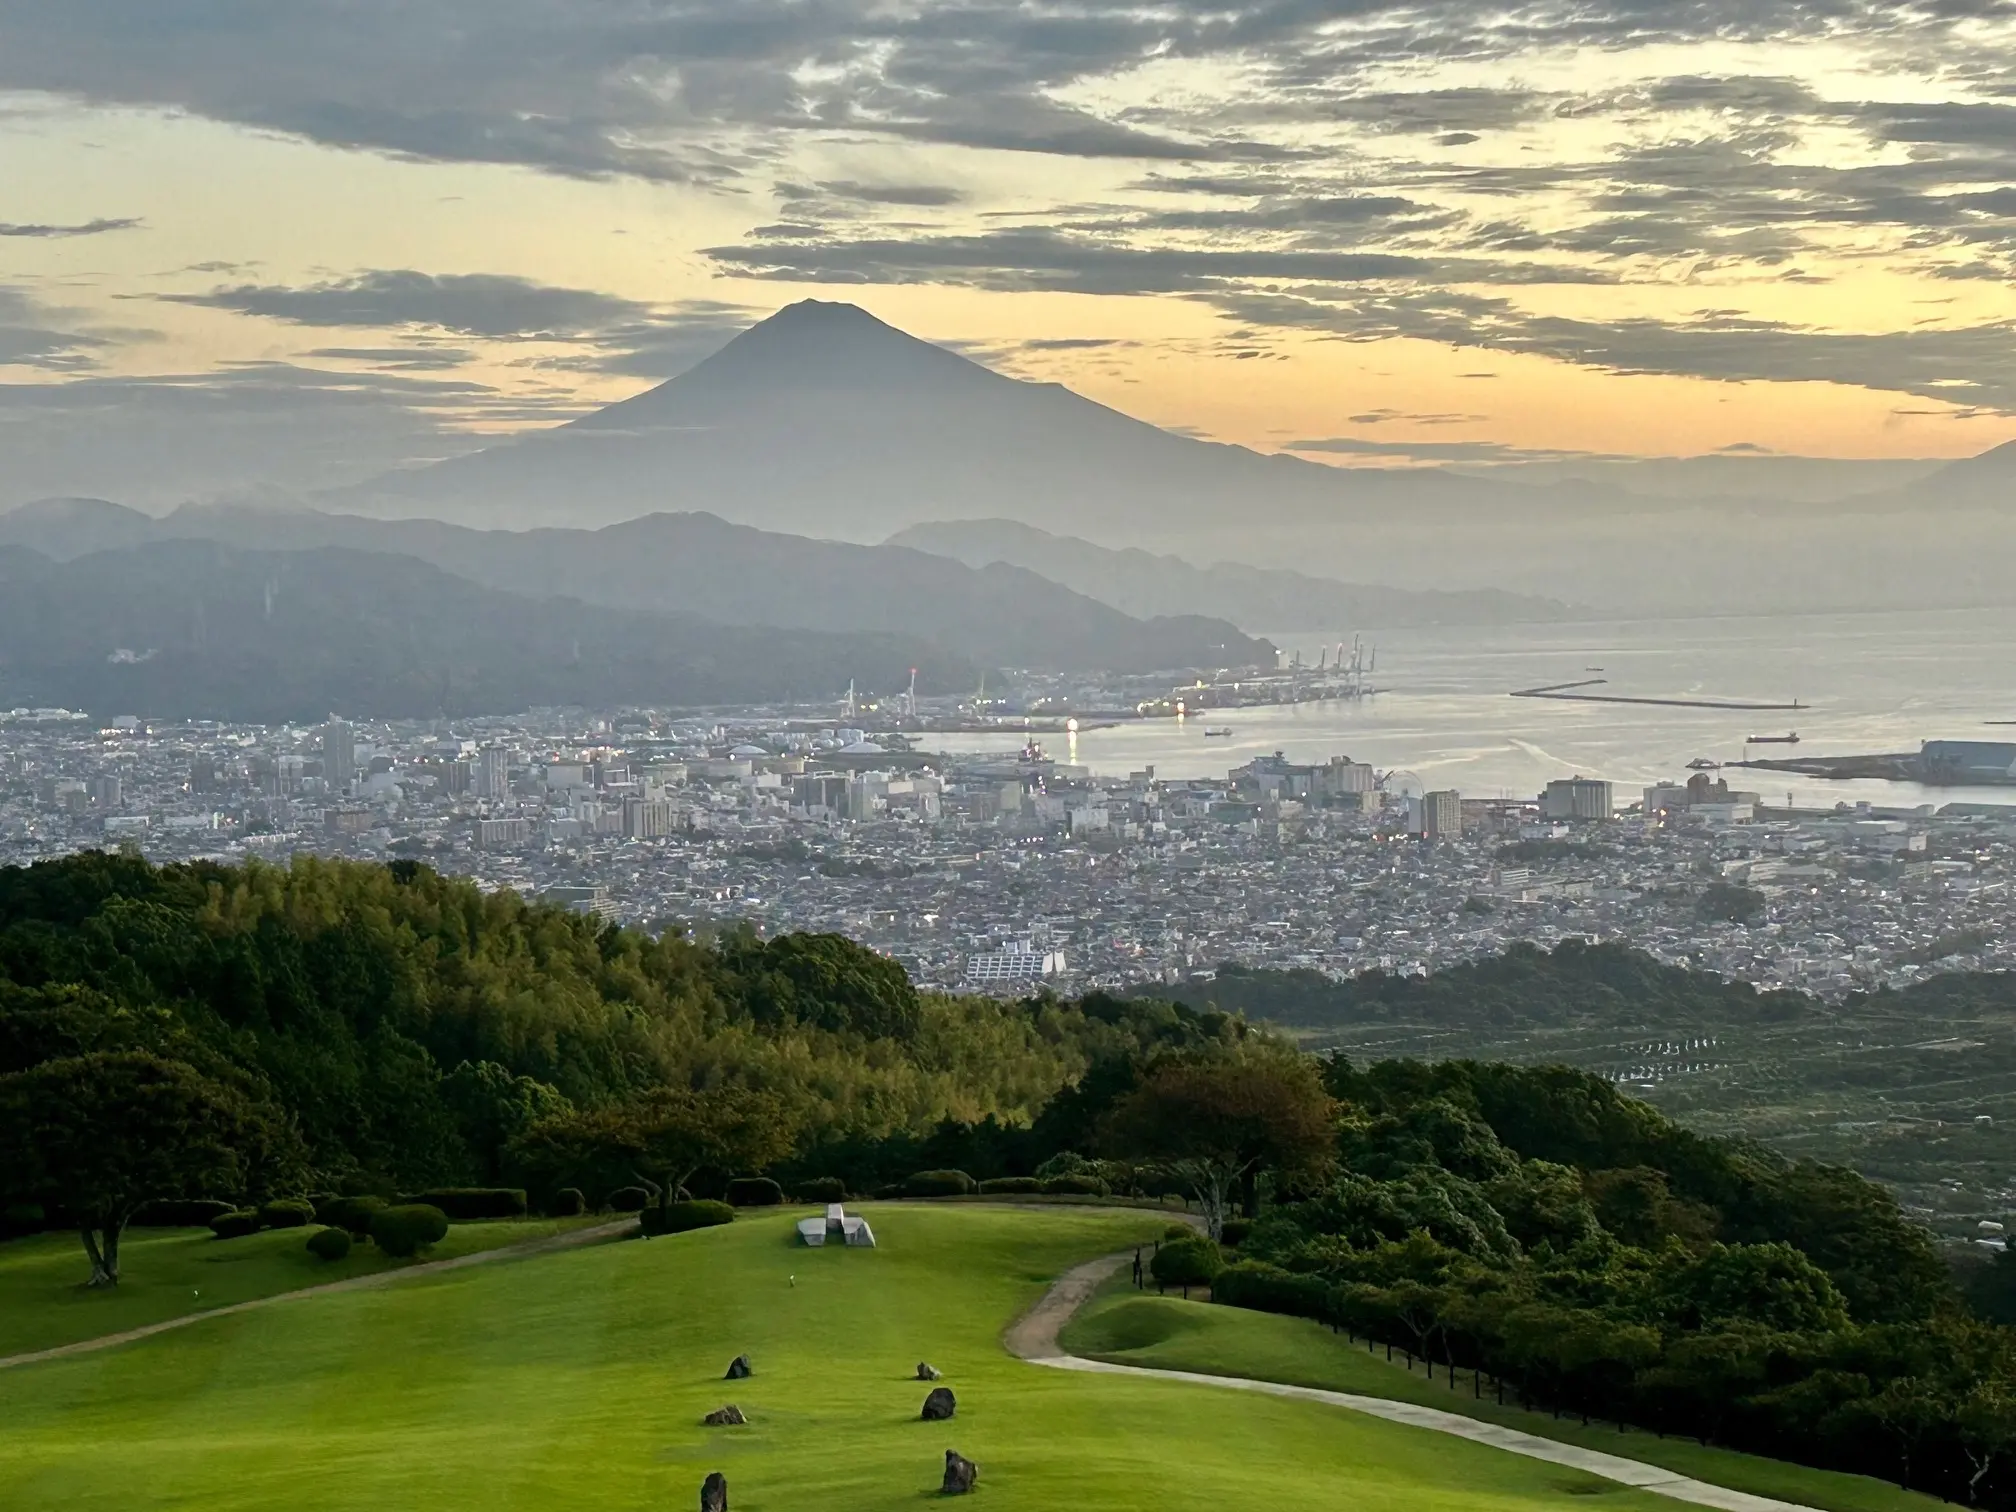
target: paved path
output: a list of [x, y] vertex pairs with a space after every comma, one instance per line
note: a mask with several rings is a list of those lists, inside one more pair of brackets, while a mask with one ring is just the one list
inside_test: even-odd
[[1008, 1350], [1033, 1364], [1056, 1369], [1198, 1384], [1341, 1407], [1401, 1424], [1449, 1434], [1534, 1459], [1561, 1465], [1684, 1502], [1728, 1512], [1814, 1512], [1805, 1506], [1712, 1485], [1654, 1465], [1533, 1435], [1445, 1410], [1407, 1402], [1243, 1378], [1106, 1363], [1062, 1354], [1058, 1336], [1063, 1326], [1132, 1255], [1123, 1254], [1089, 1262], [1066, 1273], [1006, 1335]]
[[220, 1317], [252, 1311], [303, 1298], [377, 1288], [484, 1264], [545, 1254], [613, 1238], [636, 1227], [635, 1216], [518, 1244], [322, 1284], [201, 1311], [124, 1331], [46, 1349], [0, 1357], [0, 1369], [8, 1369], [111, 1348]]

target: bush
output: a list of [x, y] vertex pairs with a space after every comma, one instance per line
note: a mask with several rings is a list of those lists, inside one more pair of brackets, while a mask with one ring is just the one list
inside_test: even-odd
[[1220, 1243], [1229, 1247], [1238, 1247], [1244, 1242], [1252, 1227], [1252, 1220], [1236, 1218], [1223, 1221]]
[[584, 1194], [577, 1188], [561, 1188], [546, 1205], [547, 1214], [554, 1217], [573, 1217], [582, 1215], [587, 1209]]
[[1040, 1179], [1046, 1180], [1062, 1176], [1097, 1175], [1097, 1163], [1069, 1150], [1050, 1157], [1038, 1166], [1035, 1174]]
[[438, 1208], [453, 1222], [524, 1217], [528, 1211], [527, 1194], [523, 1189], [489, 1188], [450, 1188], [420, 1192], [398, 1198], [401, 1205], [423, 1205]]
[[388, 1206], [384, 1198], [373, 1195], [342, 1197], [326, 1205], [318, 1216], [323, 1223], [344, 1229], [355, 1240], [369, 1236], [372, 1216]]
[[257, 1210], [246, 1209], [230, 1212], [212, 1219], [208, 1226], [217, 1239], [225, 1240], [248, 1236], [257, 1233], [260, 1227], [260, 1219]]
[[904, 1185], [900, 1183], [882, 1185], [875, 1189], [872, 1194], [873, 1198], [877, 1200], [894, 1200], [902, 1198], [906, 1192]]
[[1076, 1195], [1105, 1196], [1111, 1193], [1107, 1183], [1095, 1176], [1081, 1174], [1056, 1176], [1044, 1181], [1041, 1186], [1044, 1193], [1050, 1195]]
[[1198, 1231], [1190, 1225], [1177, 1223], [1168, 1225], [1164, 1230], [1161, 1237], [1164, 1242], [1186, 1240], [1197, 1236]]
[[1215, 1302], [1253, 1310], [1319, 1319], [1330, 1316], [1330, 1286], [1320, 1277], [1292, 1273], [1264, 1262], [1241, 1261], [1222, 1268], [1210, 1283]]
[[642, 1187], [628, 1186], [611, 1191], [604, 1204], [609, 1210], [620, 1213], [641, 1212], [651, 1201], [650, 1193]]
[[0, 1231], [12, 1233], [30, 1233], [40, 1231], [47, 1223], [47, 1213], [41, 1205], [36, 1203], [10, 1203], [0, 1213]]
[[961, 1170], [933, 1170], [914, 1173], [908, 1178], [903, 1187], [904, 1195], [923, 1198], [961, 1196], [973, 1193], [976, 1187], [974, 1179]]
[[207, 1227], [214, 1219], [236, 1211], [235, 1206], [227, 1202], [205, 1199], [158, 1199], [145, 1204], [135, 1212], [130, 1222], [132, 1226], [146, 1228], [172, 1228]]
[[841, 1177], [810, 1177], [795, 1184], [794, 1193], [799, 1202], [829, 1204], [843, 1202], [847, 1195], [845, 1184]]
[[330, 1221], [327, 1215], [334, 1204], [342, 1200], [342, 1195], [334, 1192], [315, 1192], [308, 1194], [306, 1199], [314, 1209], [316, 1222], [327, 1225]]
[[647, 1235], [680, 1233], [734, 1222], [735, 1210], [728, 1203], [709, 1200], [693, 1200], [674, 1203], [664, 1208], [653, 1205], [640, 1212], [640, 1226]]
[[447, 1216], [438, 1207], [422, 1204], [409, 1204], [380, 1208], [371, 1215], [369, 1232], [372, 1239], [385, 1254], [397, 1258], [408, 1258], [445, 1237], [449, 1227]]
[[981, 1194], [1017, 1194], [1022, 1195], [1037, 1194], [1045, 1190], [1045, 1183], [1034, 1177], [1004, 1177], [981, 1180], [978, 1189]]
[[346, 1259], [352, 1251], [353, 1241], [348, 1231], [340, 1227], [324, 1227], [317, 1230], [307, 1241], [307, 1249], [311, 1254], [324, 1261], [335, 1262]]
[[265, 1204], [257, 1211], [261, 1226], [273, 1228], [289, 1228], [304, 1227], [315, 1220], [315, 1212], [312, 1204], [304, 1199], [278, 1199]]
[[729, 1205], [739, 1208], [781, 1205], [784, 1199], [783, 1190], [777, 1182], [767, 1177], [741, 1177], [730, 1180], [726, 1189], [726, 1199]]
[[1208, 1239], [1191, 1233], [1184, 1238], [1165, 1243], [1153, 1255], [1150, 1270], [1159, 1285], [1188, 1288], [1194, 1286], [1211, 1286], [1224, 1267], [1218, 1247]]

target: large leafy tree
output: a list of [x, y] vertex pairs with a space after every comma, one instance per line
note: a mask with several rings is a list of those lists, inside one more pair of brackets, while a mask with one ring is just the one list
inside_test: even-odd
[[12, 1183], [73, 1215], [90, 1262], [92, 1287], [118, 1284], [121, 1236], [133, 1213], [150, 1199], [238, 1194], [270, 1181], [279, 1128], [243, 1095], [184, 1063], [138, 1050], [58, 1058], [0, 1078], [0, 1163], [12, 1173]]
[[1312, 1174], [1333, 1160], [1336, 1144], [1336, 1105], [1325, 1090], [1315, 1063], [1299, 1053], [1251, 1041], [1236, 1049], [1171, 1058], [1150, 1069], [1139, 1085], [1116, 1105], [1106, 1121], [1105, 1142], [1115, 1153], [1147, 1157], [1165, 1164], [1191, 1184], [1213, 1238], [1221, 1237], [1228, 1209], [1236, 1196], [1249, 1217], [1257, 1211], [1257, 1181], [1262, 1172], [1290, 1175]]
[[507, 1161], [537, 1187], [549, 1189], [568, 1184], [602, 1187], [638, 1182], [669, 1204], [701, 1170], [759, 1171], [782, 1160], [793, 1148], [799, 1121], [797, 1110], [775, 1094], [733, 1086], [707, 1090], [663, 1087], [620, 1105], [569, 1113], [541, 1120], [512, 1142]]

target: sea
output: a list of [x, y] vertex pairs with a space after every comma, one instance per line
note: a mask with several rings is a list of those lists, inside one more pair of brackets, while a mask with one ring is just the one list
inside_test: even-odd
[[[1112, 776], [1152, 767], [1162, 779], [1209, 778], [1270, 752], [1307, 764], [1344, 754], [1391, 774], [1398, 790], [1455, 789], [1470, 798], [1531, 798], [1551, 779], [1578, 776], [1611, 780], [1622, 804], [1653, 783], [1685, 780], [1692, 760], [1741, 761], [1750, 737], [1798, 734], [1799, 743], [1747, 746], [1750, 755], [1769, 758], [1912, 752], [1932, 738], [2016, 741], [2016, 707], [2016, 607], [1675, 619], [1607, 619], [1559, 624], [1274, 634], [1268, 638], [1311, 664], [1357, 632], [1377, 650], [1370, 698], [1206, 711], [1201, 716], [1127, 723], [1044, 739], [1048, 755]], [[2016, 787], [1933, 787], [1885, 781], [1833, 782], [1790, 774], [1728, 768], [1730, 787], [1803, 809], [1863, 803], [1900, 809], [1968, 801], [2016, 806]], [[1514, 690], [1601, 678], [1590, 693], [1805, 705], [1796, 711], [1761, 712], [1513, 698]], [[945, 746], [962, 753], [1018, 749], [1022, 734], [947, 736]], [[1207, 737], [1205, 730], [1230, 727], [1230, 737]]]

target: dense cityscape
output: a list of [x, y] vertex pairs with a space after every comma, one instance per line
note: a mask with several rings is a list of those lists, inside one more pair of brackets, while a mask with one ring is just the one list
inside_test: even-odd
[[934, 754], [921, 748], [959, 738], [881, 732], [777, 715], [689, 719], [560, 711], [448, 724], [330, 723], [282, 728], [117, 719], [109, 726], [48, 709], [17, 712], [0, 725], [0, 862], [14, 865], [94, 847], [134, 847], [155, 860], [285, 858], [299, 852], [420, 861], [493, 887], [655, 928], [835, 931], [896, 957], [920, 985], [949, 990], [1079, 992], [1209, 976], [1220, 964], [1416, 974], [1501, 951], [1513, 940], [1624, 939], [1662, 959], [1826, 997], [1916, 980], [1936, 970], [2016, 967], [2008, 897], [2016, 860], [2016, 805], [1779, 810], [1705, 772], [1644, 791], [1568, 774], [1526, 803], [1405, 790], [1357, 751], [1314, 766], [1261, 757], [1212, 780], [1101, 773], [1051, 758], [1034, 738], [1019, 754]]

